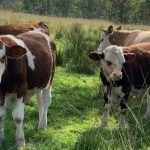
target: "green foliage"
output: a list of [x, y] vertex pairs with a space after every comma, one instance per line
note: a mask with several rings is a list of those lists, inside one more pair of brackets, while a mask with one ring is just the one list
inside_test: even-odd
[[[64, 68], [57, 67], [55, 76], [54, 81], [52, 93], [52, 102], [48, 111], [48, 126], [45, 130], [37, 131], [38, 121], [38, 114], [37, 110], [36, 101], [34, 97], [32, 99], [32, 103], [28, 106], [26, 106], [25, 110], [24, 127], [26, 142], [26, 146], [25, 150], [150, 150], [150, 121], [143, 119], [143, 115], [145, 110], [145, 103], [141, 99], [131, 100], [129, 104], [130, 108], [128, 111], [127, 124], [127, 128], [124, 130], [119, 129], [117, 121], [119, 116], [118, 109], [119, 104], [117, 103], [115, 107], [116, 109], [111, 111], [110, 121], [107, 127], [103, 129], [99, 128], [103, 111], [103, 104], [102, 97], [97, 96], [99, 80], [98, 75], [90, 76], [79, 74], [70, 73]], [[5, 139], [1, 148], [1, 150], [17, 150], [15, 143], [15, 124], [12, 118], [12, 107], [8, 107], [7, 116], [5, 122]], [[103, 87], [100, 83], [100, 89]], [[143, 96], [143, 93], [140, 94]]]
[[94, 28], [90, 28], [86, 29], [84, 28], [79, 24], [73, 24], [70, 26], [65, 27], [67, 28], [61, 28], [61, 30], [57, 30], [55, 34], [55, 37], [60, 43], [58, 47], [57, 59], [57, 64], [67, 66], [67, 68], [78, 73], [92, 73], [94, 72], [93, 65], [89, 60], [88, 55], [92, 50], [96, 50], [97, 46], [98, 47], [100, 35], [100, 31], [98, 29]]
[[28, 0], [1, 0], [0, 7], [5, 9], [9, 9], [17, 11], [24, 11], [24, 12], [37, 14], [44, 15], [56, 16], [61, 17], [73, 17], [80, 18], [99, 19], [103, 19], [116, 22], [125, 23], [137, 23], [150, 24], [150, 20], [148, 19], [150, 14], [150, 0], [107, 0], [109, 1], [103, 0], [52, 0], [32, 0], [34, 1]]
[[23, 5], [26, 12], [42, 14], [64, 17], [69, 17], [88, 18], [92, 18], [92, 19], [96, 18], [103, 19], [117, 22], [126, 23], [140, 23], [149, 24], [150, 22], [148, 18], [150, 14], [150, 1], [148, 0], [119, 0], [121, 1], [115, 0], [107, 0], [109, 1], [103, 0], [60, 0], [42, 0], [44, 1], [38, 0], [31, 1], [29, 0], [23, 0]]

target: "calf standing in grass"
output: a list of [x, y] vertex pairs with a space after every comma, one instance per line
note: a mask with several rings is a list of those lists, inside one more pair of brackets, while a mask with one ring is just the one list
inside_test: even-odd
[[25, 141], [23, 129], [24, 109], [24, 105], [25, 101], [24, 97], [33, 95], [38, 92], [37, 100], [39, 112], [39, 129], [47, 127], [47, 111], [51, 101], [51, 88], [54, 72], [55, 64], [55, 57], [53, 51], [55, 51], [54, 45], [51, 45], [51, 41], [47, 35], [39, 31], [35, 30], [36, 31], [31, 31], [21, 34], [17, 36], [9, 35], [4, 35], [0, 36], [0, 105], [1, 103], [0, 110], [0, 145], [4, 137], [4, 120], [6, 113], [6, 107], [10, 102], [12, 97], [16, 97], [16, 105], [12, 113], [13, 118], [16, 124], [16, 141], [19, 146], [25, 146]]
[[108, 47], [102, 52], [93, 52], [89, 54], [90, 59], [97, 61], [101, 60], [102, 69], [101, 70], [101, 75], [102, 81], [104, 85], [104, 109], [105, 107], [102, 123], [101, 127], [102, 126], [106, 126], [108, 122], [109, 116], [109, 112], [113, 96], [116, 95], [120, 96], [120, 115], [119, 126], [122, 128], [126, 127], [125, 126], [125, 118], [127, 106], [127, 103], [130, 92], [131, 93], [132, 89], [139, 90], [146, 89], [148, 90], [147, 95], [147, 106], [146, 117], [150, 117], [150, 93], [149, 89], [150, 85], [150, 43], [143, 43], [127, 47], [123, 47], [115, 46], [113, 45]]

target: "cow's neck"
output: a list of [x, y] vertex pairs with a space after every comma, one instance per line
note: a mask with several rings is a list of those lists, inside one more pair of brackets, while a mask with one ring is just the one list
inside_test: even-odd
[[[111, 36], [113, 37], [109, 39], [111, 40], [111, 39], [114, 40], [115, 45], [121, 46], [125, 46], [125, 42], [128, 37], [131, 33], [132, 32], [126, 31], [114, 31], [114, 32]], [[110, 42], [111, 42], [111, 41], [110, 40]], [[112, 42], [113, 42], [114, 41], [112, 41]]]
[[112, 35], [110, 36], [111, 38], [109, 39], [113, 39], [115, 41], [115, 45], [122, 46], [128, 46], [134, 44], [132, 43], [139, 33], [141, 31], [135, 30], [137, 31], [114, 31]]

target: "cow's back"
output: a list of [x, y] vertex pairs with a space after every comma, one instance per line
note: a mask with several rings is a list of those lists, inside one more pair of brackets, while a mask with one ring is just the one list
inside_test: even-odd
[[[127, 74], [128, 78], [130, 78], [130, 80], [134, 86], [135, 89], [140, 89], [145, 87], [149, 85], [150, 85], [150, 43], [139, 43], [141, 44], [137, 44], [124, 48], [123, 49], [125, 53], [134, 53], [135, 57], [135, 59], [131, 60], [126, 62], [124, 66], [125, 74], [124, 72], [125, 76]], [[146, 84], [148, 85], [145, 85]]]
[[23, 40], [23, 41], [27, 47], [34, 57], [34, 69], [32, 69], [28, 66], [27, 65], [28, 88], [29, 90], [35, 88], [41, 88], [46, 87], [49, 82], [51, 79], [52, 74], [53, 70], [53, 60], [51, 48], [48, 42], [49, 42], [44, 36], [38, 33], [32, 33], [28, 32], [30, 33], [26, 33], [16, 36], [20, 39]]

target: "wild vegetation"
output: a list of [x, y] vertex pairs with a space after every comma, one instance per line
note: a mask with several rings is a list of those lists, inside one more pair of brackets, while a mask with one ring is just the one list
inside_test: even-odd
[[[57, 47], [57, 64], [55, 77], [52, 91], [53, 97], [51, 106], [48, 112], [48, 128], [42, 131], [37, 131], [38, 122], [37, 121], [38, 116], [35, 97], [32, 98], [32, 103], [26, 107], [25, 113], [24, 128], [26, 140], [26, 149], [29, 150], [92, 150], [138, 150], [150, 149], [150, 125], [149, 121], [144, 119], [143, 115], [145, 111], [145, 95], [141, 93], [142, 98], [135, 99], [130, 101], [128, 114], [127, 129], [121, 131], [118, 127], [117, 119], [119, 114], [117, 110], [118, 106], [117, 102], [111, 112], [112, 113], [108, 127], [101, 129], [99, 127], [101, 120], [103, 109], [102, 90], [102, 86], [99, 81], [98, 64], [92, 64], [89, 60], [87, 56], [89, 52], [97, 48], [99, 44], [101, 33], [100, 28], [104, 28], [111, 24], [117, 27], [117, 24], [102, 20], [94, 20], [50, 17], [19, 13], [15, 13], [4, 11], [0, 11], [0, 24], [33, 22], [46, 21], [50, 29], [50, 35], [55, 40]], [[4, 150], [15, 150], [15, 125], [11, 116], [12, 107], [9, 107], [7, 117], [5, 123], [5, 140], [1, 149]], [[138, 25], [123, 25], [123, 28], [132, 30], [137, 29], [148, 30], [150, 26]]]
[[60, 0], [33, 0], [35, 1], [27, 0], [1, 0], [1, 2], [0, 6], [4, 7], [6, 9], [12, 9], [16, 11], [22, 11], [35, 14], [55, 16], [62, 17], [75, 17], [79, 18], [98, 19], [103, 19], [111, 21], [119, 22], [124, 23], [133, 23], [150, 24], [150, 20], [148, 19], [150, 14], [150, 0], [98, 0]]

